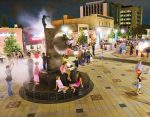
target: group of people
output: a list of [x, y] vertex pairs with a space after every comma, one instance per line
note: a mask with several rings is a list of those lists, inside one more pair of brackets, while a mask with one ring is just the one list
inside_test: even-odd
[[[70, 83], [69, 84], [68, 86], [65, 81], [65, 83], [62, 82], [62, 78], [61, 75], [57, 75], [56, 78], [56, 89], [55, 87], [56, 91], [58, 88], [58, 92], [63, 91], [63, 93], [67, 93], [66, 92], [69, 88], [70, 87], [73, 91], [73, 93], [77, 90], [75, 89], [81, 86], [83, 89], [82, 78], [80, 74], [79, 76], [79, 72], [77, 72], [76, 77], [76, 82], [72, 83], [71, 80], [72, 79], [68, 79]], [[62, 75], [65, 74], [64, 72]], [[65, 78], [67, 78], [66, 76]], [[65, 84], [67, 85], [64, 85]]]
[[75, 61], [72, 61], [76, 64], [74, 66], [70, 64], [68, 60], [68, 56], [65, 55], [63, 58], [63, 62], [59, 69], [59, 73], [56, 77], [56, 90], [58, 87], [58, 92], [61, 91], [65, 92], [65, 91], [69, 89], [70, 86], [72, 90], [73, 88], [73, 92], [75, 92], [75, 89], [81, 86], [82, 87], [83, 87], [82, 80], [82, 78], [79, 72], [77, 71], [79, 63], [78, 65], [78, 61], [77, 57]]
[[[149, 42], [147, 40], [143, 41], [145, 40], [134, 40], [130, 41], [128, 40], [122, 41], [118, 40], [115, 45], [115, 48], [117, 48], [116, 51], [117, 49], [117, 53], [122, 54], [124, 54], [128, 52], [129, 50], [129, 55], [134, 55], [138, 56], [141, 55], [139, 56], [144, 57], [144, 54], [142, 53], [146, 53], [146, 56], [148, 59], [150, 51], [150, 47], [148, 47]], [[127, 49], [128, 48], [130, 49]]]

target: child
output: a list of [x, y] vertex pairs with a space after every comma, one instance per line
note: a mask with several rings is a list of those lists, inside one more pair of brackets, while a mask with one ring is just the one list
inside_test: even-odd
[[138, 80], [137, 87], [137, 91], [136, 91], [138, 95], [143, 92], [141, 92], [142, 82], [142, 80], [139, 75]]
[[60, 76], [56, 76], [56, 90], [58, 87], [58, 92], [63, 91], [63, 93], [67, 93], [65, 92], [70, 88], [68, 87], [63, 85], [62, 81], [60, 80]]
[[81, 86], [83, 89], [82, 78], [79, 74], [78, 72], [77, 74], [76, 78], [77, 76], [77, 81], [75, 83], [71, 84], [68, 85], [72, 88], [70, 89], [73, 89], [73, 94], [75, 92], [76, 88], [78, 88], [81, 84]]
[[34, 76], [34, 81], [36, 85], [39, 85], [39, 73], [40, 71], [38, 66], [39, 64], [40, 63], [36, 62], [35, 63]]

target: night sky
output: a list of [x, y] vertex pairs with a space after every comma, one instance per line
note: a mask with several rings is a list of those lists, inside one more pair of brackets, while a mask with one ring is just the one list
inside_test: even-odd
[[[51, 14], [53, 19], [55, 19], [62, 18], [63, 14], [67, 14], [73, 17], [79, 17], [79, 9], [80, 5], [81, 5], [87, 2], [92, 1], [96, 1], [94, 0], [0, 0], [0, 15], [6, 15], [10, 23], [12, 23], [16, 22], [16, 19], [19, 14], [25, 12], [31, 14], [35, 16], [43, 9], [44, 9], [50, 13], [48, 14]], [[142, 6], [144, 9], [143, 24], [150, 24], [150, 14], [149, 16], [150, 10], [149, 6], [150, 4], [150, 0], [106, 0], [108, 1], [120, 3], [122, 3], [126, 5], [133, 5]], [[27, 20], [29, 20], [28, 18]]]

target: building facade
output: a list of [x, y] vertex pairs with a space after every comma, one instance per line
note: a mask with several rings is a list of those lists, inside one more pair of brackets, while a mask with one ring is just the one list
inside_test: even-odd
[[92, 14], [99, 14], [105, 16], [113, 17], [114, 21], [114, 22], [116, 25], [120, 25], [122, 27], [129, 28], [129, 27], [133, 28], [131, 27], [136, 27], [137, 25], [141, 25], [142, 23], [143, 9], [141, 7], [133, 6], [123, 6], [123, 5], [118, 3], [106, 2], [103, 0], [101, 1], [89, 2], [82, 6], [80, 6], [80, 16], [81, 18], [85, 16], [90, 16]]
[[139, 25], [143, 24], [142, 23], [143, 10], [142, 7], [130, 6], [122, 6], [120, 14], [120, 26], [123, 27], [129, 28], [132, 27], [130, 28], [137, 27]]
[[83, 24], [87, 24], [89, 25], [89, 29], [92, 30], [98, 28], [96, 27], [101, 27], [114, 28], [114, 21], [112, 17], [104, 16], [96, 14], [91, 14], [93, 15], [83, 17], [81, 18], [68, 18], [68, 16], [66, 15], [64, 15], [63, 19], [57, 20], [52, 20], [52, 25], [56, 27], [58, 27], [62, 25], [74, 25]]
[[120, 22], [120, 18], [121, 4], [115, 3], [109, 2], [111, 3], [104, 2], [104, 0], [100, 1], [98, 1], [86, 3], [85, 5], [81, 6], [80, 7], [80, 17], [82, 18], [84, 16], [90, 16], [92, 14], [97, 14], [105, 16], [113, 17], [114, 19], [115, 24], [119, 24]]
[[70, 29], [74, 32], [79, 32], [79, 28], [86, 29], [83, 31], [88, 32], [88, 34], [89, 36], [91, 32], [92, 34], [96, 35], [94, 36], [99, 35], [97, 38], [96, 42], [99, 44], [101, 39], [105, 40], [108, 39], [108, 36], [111, 31], [114, 27], [114, 21], [112, 17], [104, 16], [96, 14], [93, 14], [89, 16], [85, 16], [80, 18], [68, 18], [67, 15], [64, 15], [63, 19], [58, 20], [54, 20], [52, 21], [52, 25], [56, 27], [61, 27], [62, 25], [66, 25], [70, 27]]
[[9, 36], [10, 36], [11, 33], [14, 33], [15, 39], [16, 37], [17, 42], [23, 50], [23, 46], [22, 33], [22, 29], [20, 28], [0, 28], [0, 52], [3, 52], [4, 42], [5, 39]]

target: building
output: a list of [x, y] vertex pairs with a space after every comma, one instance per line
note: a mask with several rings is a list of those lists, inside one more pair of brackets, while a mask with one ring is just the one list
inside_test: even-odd
[[66, 15], [63, 16], [63, 19], [57, 20], [52, 20], [52, 25], [55, 25], [53, 26], [58, 27], [62, 25], [75, 25], [77, 26], [79, 24], [88, 24], [89, 26], [89, 28], [90, 30], [95, 29], [98, 27], [101, 27], [114, 28], [114, 21], [112, 17], [104, 16], [96, 14], [91, 14], [93, 15], [83, 17], [81, 18], [70, 18]]
[[41, 30], [39, 27], [39, 30], [37, 30], [31, 27], [26, 27], [25, 29], [24, 27], [23, 34], [23, 38], [25, 45], [25, 49], [26, 51], [35, 50], [43, 51], [44, 47], [44, 44], [43, 46], [45, 38], [44, 35], [44, 30]]
[[99, 43], [101, 39], [108, 39], [108, 35], [110, 32], [114, 27], [114, 21], [112, 17], [104, 16], [103, 16], [99, 14], [93, 14], [89, 16], [85, 16], [80, 18], [70, 18], [66, 15], [64, 15], [63, 19], [58, 20], [54, 20], [52, 21], [52, 25], [56, 26], [54, 27], [59, 27], [63, 25], [66, 25], [70, 27], [73, 32], [79, 32], [79, 28], [80, 30], [81, 28], [85, 30], [86, 33], [87, 31], [89, 36], [91, 34], [89, 33], [94, 33], [95, 35], [99, 35], [97, 39], [97, 43]]
[[113, 17], [114, 19], [115, 24], [119, 24], [120, 22], [120, 16], [121, 6], [123, 5], [116, 3], [108, 2], [104, 2], [104, 0], [101, 1], [89, 2], [82, 6], [80, 6], [80, 17], [82, 18], [84, 16], [90, 16], [92, 14], [99, 14], [105, 16]]
[[118, 3], [106, 2], [103, 0], [101, 1], [89, 2], [82, 6], [80, 6], [80, 16], [81, 18], [85, 16], [90, 16], [92, 14], [99, 14], [105, 16], [113, 17], [114, 19], [114, 23], [117, 25], [121, 25], [119, 26], [127, 28], [132, 27], [136, 27], [138, 25], [142, 24], [142, 20], [143, 10], [141, 7], [133, 6], [123, 6], [123, 5]]
[[9, 35], [13, 32], [18, 44], [19, 44], [22, 49], [23, 49], [23, 45], [22, 36], [22, 29], [20, 28], [0, 28], [0, 52], [4, 51], [3, 50], [4, 44], [4, 40], [9, 36], [11, 36]]
[[136, 27], [137, 25], [141, 25], [142, 23], [143, 10], [142, 7], [130, 6], [122, 6], [120, 14], [120, 26], [123, 27], [129, 28], [129, 27], [133, 28], [131, 27]]
[[113, 2], [108, 3], [104, 2], [106, 3], [103, 3], [103, 15], [106, 16], [113, 17], [114, 18], [114, 22], [115, 24], [119, 24], [120, 22], [120, 15], [121, 7], [122, 5], [118, 3], [111, 3]]

